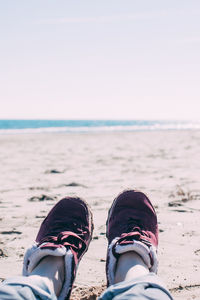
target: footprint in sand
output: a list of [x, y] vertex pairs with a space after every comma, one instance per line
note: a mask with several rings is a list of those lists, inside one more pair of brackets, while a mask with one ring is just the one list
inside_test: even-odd
[[50, 169], [52, 170], [47, 170], [46, 169], [45, 174], [57, 174], [64, 173], [64, 171], [62, 171], [55, 169]]
[[67, 184], [62, 184], [58, 186], [58, 188], [65, 187], [85, 187], [86, 189], [86, 186], [78, 183], [76, 182], [72, 182]]
[[43, 194], [39, 196], [34, 196], [28, 199], [28, 201], [32, 202], [47, 201], [53, 201], [57, 199], [57, 197], [55, 196], [50, 196]]
[[22, 234], [22, 232], [14, 230], [9, 230], [11, 231], [4, 231], [0, 232], [0, 234], [10, 235], [11, 234], [19, 234], [17, 235]]
[[183, 206], [183, 203], [181, 201], [177, 200], [178, 201], [172, 201], [168, 203], [168, 206], [171, 207], [176, 207]]
[[8, 257], [8, 256], [1, 248], [0, 251], [0, 257]]
[[195, 255], [200, 255], [200, 249], [198, 249], [194, 251]]

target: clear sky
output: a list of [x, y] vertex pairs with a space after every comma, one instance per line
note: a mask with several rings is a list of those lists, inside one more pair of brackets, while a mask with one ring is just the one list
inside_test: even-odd
[[199, 119], [200, 111], [200, 0], [61, 0], [57, 1], [53, 0], [0, 0], [0, 118], [106, 119]]

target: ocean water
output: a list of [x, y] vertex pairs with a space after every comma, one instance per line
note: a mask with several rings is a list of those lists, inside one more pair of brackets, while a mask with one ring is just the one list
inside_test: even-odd
[[165, 130], [169, 130], [200, 129], [200, 122], [188, 121], [168, 121], [146, 120], [0, 120], [0, 134], [10, 134], [50, 132], [85, 132], [120, 131], [142, 131]]

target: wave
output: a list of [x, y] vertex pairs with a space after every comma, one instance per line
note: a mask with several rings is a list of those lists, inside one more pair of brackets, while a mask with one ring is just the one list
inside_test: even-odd
[[69, 126], [61, 127], [48, 127], [30, 128], [14, 129], [16, 128], [10, 129], [0, 129], [0, 134], [20, 134], [43, 133], [76, 133], [99, 132], [106, 132], [125, 131], [129, 132], [134, 131], [148, 131], [171, 130], [199, 130], [200, 128], [200, 122], [198, 123], [186, 122], [179, 122], [169, 123], [163, 122], [165, 123], [157, 123], [145, 125], [146, 124], [134, 125], [126, 125], [104, 126], [85, 126], [73, 127]]

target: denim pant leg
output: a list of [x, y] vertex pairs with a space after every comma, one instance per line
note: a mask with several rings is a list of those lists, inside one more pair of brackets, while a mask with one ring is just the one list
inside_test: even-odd
[[19, 277], [15, 277], [7, 280], [3, 282], [0, 286], [0, 299], [3, 300], [57, 300], [57, 299], [56, 295], [52, 292], [51, 292], [49, 288], [46, 284], [45, 281], [38, 279], [34, 278], [34, 279], [27, 277], [21, 276]]
[[153, 273], [149, 274], [141, 277], [130, 281], [125, 281], [115, 284], [111, 286], [100, 296], [99, 300], [130, 300], [134, 299], [141, 300], [173, 300], [173, 299], [168, 290], [166, 289], [161, 281], [158, 276]]

